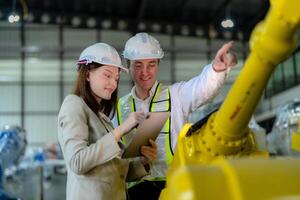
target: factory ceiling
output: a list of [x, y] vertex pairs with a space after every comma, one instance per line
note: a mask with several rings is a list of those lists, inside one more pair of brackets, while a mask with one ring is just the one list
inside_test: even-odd
[[[269, 0], [41, 0], [0, 0], [1, 20], [5, 20], [12, 10], [26, 14], [26, 20], [32, 23], [46, 23], [53, 24], [63, 22], [62, 25], [78, 28], [91, 28], [125, 30], [132, 32], [145, 31], [179, 35], [212, 37], [229, 37], [243, 39], [247, 40], [254, 25], [264, 17], [269, 6]], [[225, 28], [220, 25], [227, 19], [231, 19], [235, 26], [231, 28]]]

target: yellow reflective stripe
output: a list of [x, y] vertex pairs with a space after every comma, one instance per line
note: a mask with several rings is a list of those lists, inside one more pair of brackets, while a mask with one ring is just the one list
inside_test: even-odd
[[[119, 127], [122, 123], [123, 121], [123, 119], [121, 107], [121, 99], [122, 99], [121, 97], [118, 101], [117, 106], [117, 111], [118, 123]], [[124, 145], [125, 144], [126, 146], [127, 142], [127, 141], [125, 137], [122, 137], [121, 139]]]
[[117, 116], [118, 124], [119, 126], [122, 122], [122, 115], [121, 106], [119, 105], [121, 105], [120, 101], [122, 100], [120, 98], [117, 103]]
[[[170, 117], [169, 117], [166, 123], [166, 129], [168, 133], [168, 139], [167, 137], [165, 141], [166, 155], [166, 161], [167, 165], [170, 165], [173, 159], [173, 156], [171, 151], [172, 145], [170, 140], [170, 136], [171, 132], [170, 126], [171, 120], [170, 122]], [[170, 104], [170, 96], [169, 87], [167, 93], [168, 94], [167, 99], [169, 100], [167, 105], [167, 109], [168, 111], [172, 110], [170, 108], [171, 105]]]
[[170, 143], [170, 119], [169, 117], [166, 123], [167, 125], [168, 134], [165, 140], [166, 156], [166, 161], [167, 165], [171, 165], [170, 164], [173, 158], [173, 156], [170, 148], [172, 148], [171, 144]]
[[[118, 125], [120, 126], [123, 120], [122, 116], [121, 103], [120, 104], [121, 99], [119, 99], [117, 103], [117, 115]], [[126, 144], [126, 140], [123, 136], [121, 139], [124, 144]]]
[[[170, 143], [170, 117], [169, 117], [166, 122], [162, 130], [162, 131], [167, 133], [165, 138], [165, 142], [166, 158], [166, 162], [168, 166], [171, 162], [173, 158], [173, 156], [171, 150], [172, 147]], [[158, 87], [155, 94], [154, 95], [153, 100], [152, 98], [151, 110], [150, 110], [151, 112], [155, 111], [155, 104], [157, 97], [160, 92], [161, 88], [161, 83], [159, 83]], [[166, 96], [164, 99], [168, 100], [166, 106], [166, 111], [169, 111], [170, 109], [170, 96], [169, 87], [167, 90]]]
[[125, 137], [122, 137], [121, 139], [124, 145], [128, 144], [127, 143], [127, 141]]
[[152, 100], [152, 104], [150, 105], [151, 107], [150, 113], [151, 112], [155, 111], [154, 106], [155, 108], [155, 103], [154, 103], [156, 100], [158, 94], [160, 93], [161, 83], [158, 83], [158, 87], [156, 91]]

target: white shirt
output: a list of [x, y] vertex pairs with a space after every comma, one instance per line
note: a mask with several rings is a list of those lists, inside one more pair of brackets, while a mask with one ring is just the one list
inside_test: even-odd
[[[210, 65], [205, 66], [202, 72], [197, 76], [193, 78], [188, 81], [183, 81], [175, 83], [169, 86], [170, 90], [171, 102], [171, 141], [173, 152], [174, 152], [177, 142], [177, 137], [181, 130], [184, 124], [187, 123], [189, 114], [191, 113], [201, 106], [206, 104], [215, 97], [218, 93], [221, 87], [224, 83], [226, 78], [226, 70], [223, 72], [215, 72], [213, 69], [211, 63]], [[136, 110], [145, 112], [149, 110], [149, 104], [154, 94], [157, 83], [157, 80], [149, 92], [149, 97], [144, 100], [138, 98], [135, 92], [135, 85], [131, 91], [131, 95], [134, 97], [135, 101]], [[118, 126], [116, 114], [113, 119], [113, 123], [115, 127]]]

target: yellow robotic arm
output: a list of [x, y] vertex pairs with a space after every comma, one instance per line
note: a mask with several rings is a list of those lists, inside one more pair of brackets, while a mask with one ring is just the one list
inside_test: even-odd
[[[296, 46], [296, 35], [300, 22], [300, 0], [271, 0], [271, 7], [264, 21], [257, 25], [252, 34], [250, 41], [251, 52], [246, 61], [244, 67], [218, 112], [213, 113], [204, 125], [198, 127], [198, 124], [186, 124], [179, 135], [174, 158], [167, 175], [167, 184], [160, 197], [161, 200], [210, 199], [232, 199], [236, 200], [247, 199], [281, 199], [289, 197], [294, 197], [300, 199], [300, 159], [266, 159], [267, 153], [257, 151], [254, 138], [248, 127], [249, 121], [267, 84], [268, 80], [276, 65], [283, 61], [292, 53]], [[264, 155], [259, 157], [252, 155]]]

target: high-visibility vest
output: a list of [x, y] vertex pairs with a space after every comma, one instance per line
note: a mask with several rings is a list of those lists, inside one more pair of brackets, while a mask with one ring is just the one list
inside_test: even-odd
[[[171, 104], [170, 91], [168, 86], [164, 86], [160, 83], [158, 83], [153, 96], [150, 103], [149, 108], [149, 112], [171, 111]], [[161, 143], [157, 143], [158, 145], [158, 151], [165, 151], [165, 157], [164, 159], [166, 164], [169, 165], [173, 158], [173, 152], [171, 144], [171, 136], [170, 132], [171, 122], [171, 117], [169, 117], [166, 122], [159, 135], [156, 141]], [[117, 117], [119, 126], [127, 117], [130, 113], [136, 111], [135, 100], [131, 94], [131, 92], [118, 100], [117, 107]], [[131, 141], [132, 137], [135, 132], [135, 129], [122, 138], [122, 140], [125, 144]], [[158, 152], [158, 156], [162, 154], [162, 152]], [[162, 144], [162, 140], [164, 140], [164, 145]], [[165, 177], [160, 177], [163, 179]]]

